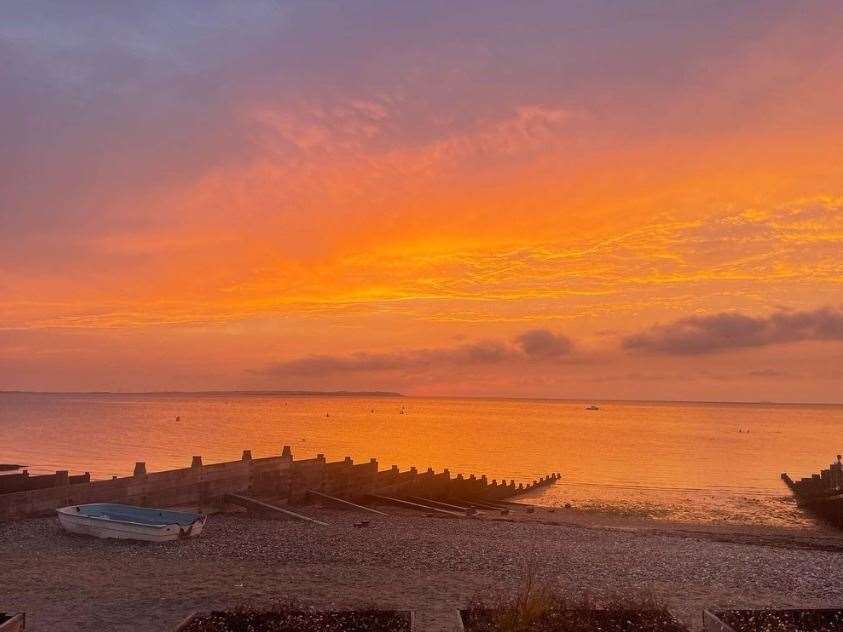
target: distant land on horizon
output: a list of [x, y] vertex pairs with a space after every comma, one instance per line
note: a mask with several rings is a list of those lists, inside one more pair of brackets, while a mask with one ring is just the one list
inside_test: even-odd
[[492, 396], [452, 395], [412, 395], [391, 391], [355, 391], [347, 390], [327, 391], [305, 390], [209, 390], [187, 391], [48, 391], [6, 390], [0, 389], [0, 395], [13, 394], [46, 395], [124, 395], [147, 396], [185, 395], [196, 396], [264, 396], [315, 397], [390, 397], [430, 399], [522, 400], [527, 401], [592, 402], [599, 404], [608, 403], [700, 404], [709, 404], [787, 406], [843, 406], [843, 402], [812, 402], [757, 400], [752, 401], [660, 399], [641, 399], [570, 397], [534, 397], [503, 395]]
[[398, 392], [384, 391], [321, 391], [299, 390], [210, 390], [188, 391], [39, 391], [17, 390], [0, 390], [0, 394], [66, 395], [208, 395], [221, 396], [232, 395], [247, 396], [251, 395], [260, 396], [311, 396], [334, 397], [407, 397], [403, 394]]

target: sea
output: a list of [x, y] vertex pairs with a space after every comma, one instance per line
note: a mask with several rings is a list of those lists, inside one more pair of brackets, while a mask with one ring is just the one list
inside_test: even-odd
[[54, 394], [0, 393], [0, 463], [24, 463], [32, 474], [67, 469], [74, 473], [90, 472], [94, 479], [131, 474], [136, 461], [145, 461], [148, 471], [187, 467], [195, 454], [208, 463], [235, 460], [248, 448], [255, 458], [279, 454], [285, 445], [291, 446], [295, 458], [309, 458], [321, 453], [330, 461], [350, 456], [357, 462], [377, 458], [383, 470], [391, 466], [429, 468], [525, 483], [552, 472], [561, 472], [562, 480], [531, 497], [531, 502], [644, 518], [695, 523], [745, 524], [808, 527], [811, 523], [796, 507], [780, 477], [783, 471], [798, 479], [827, 467], [843, 449], [843, 406], [758, 404], [593, 401], [219, 393], [185, 394]]

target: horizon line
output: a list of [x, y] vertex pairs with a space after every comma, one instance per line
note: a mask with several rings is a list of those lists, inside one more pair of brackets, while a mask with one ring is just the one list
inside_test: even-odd
[[538, 401], [587, 402], [690, 404], [724, 404], [747, 405], [792, 406], [842, 406], [843, 402], [810, 402], [806, 401], [788, 402], [765, 400], [707, 400], [655, 399], [597, 398], [577, 397], [527, 396], [507, 395], [415, 395], [392, 391], [375, 390], [371, 391], [337, 390], [324, 391], [312, 390], [182, 390], [128, 391], [97, 390], [93, 391], [41, 391], [14, 389], [8, 390], [0, 389], [0, 395], [9, 394], [40, 395], [237, 395], [353, 397], [357, 396], [414, 398], [423, 399], [484, 399]]

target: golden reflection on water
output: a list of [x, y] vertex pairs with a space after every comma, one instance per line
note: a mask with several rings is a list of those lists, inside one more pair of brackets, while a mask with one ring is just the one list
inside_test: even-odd
[[206, 463], [237, 459], [246, 447], [257, 457], [280, 453], [282, 445], [291, 445], [296, 459], [324, 453], [329, 460], [378, 458], [382, 467], [412, 465], [525, 482], [550, 472], [562, 471], [564, 480], [539, 496], [541, 503], [565, 504], [639, 515], [680, 520], [804, 524], [778, 477], [783, 470], [800, 477], [827, 466], [840, 448], [843, 407], [710, 404], [602, 403], [599, 411], [585, 410], [590, 402], [468, 399], [169, 395], [42, 395], [0, 394], [0, 439], [4, 460], [29, 464], [33, 472], [57, 470], [90, 471], [96, 477], [129, 474], [135, 461], [144, 460], [149, 471], [188, 466], [192, 455], [202, 455]]

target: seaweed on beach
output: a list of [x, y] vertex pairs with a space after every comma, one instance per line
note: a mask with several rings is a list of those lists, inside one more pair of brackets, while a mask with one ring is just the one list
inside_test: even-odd
[[282, 607], [266, 610], [256, 610], [244, 608], [195, 615], [179, 629], [179, 632], [410, 632], [411, 626], [410, 615], [406, 612], [374, 609], [370, 608], [352, 611], [320, 611], [297, 605], [291, 609]]

